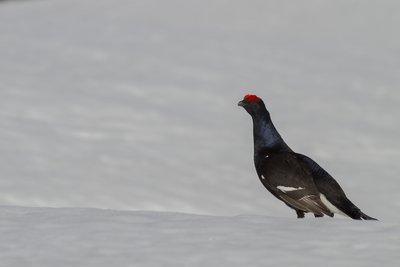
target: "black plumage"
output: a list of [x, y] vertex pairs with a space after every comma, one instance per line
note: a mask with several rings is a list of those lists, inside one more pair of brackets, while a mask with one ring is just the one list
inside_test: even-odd
[[247, 95], [238, 105], [243, 107], [251, 116], [253, 120], [254, 158], [256, 170], [260, 180], [267, 190], [290, 207], [295, 210], [298, 218], [304, 218], [304, 213], [311, 212], [318, 218], [326, 215], [333, 217], [335, 213], [341, 213], [348, 216], [353, 219], [376, 220], [376, 219], [366, 215], [348, 199], [340, 186], [329, 173], [328, 173], [310, 158], [301, 154], [294, 152], [284, 141], [273, 124], [270, 115], [261, 98], [254, 95]]

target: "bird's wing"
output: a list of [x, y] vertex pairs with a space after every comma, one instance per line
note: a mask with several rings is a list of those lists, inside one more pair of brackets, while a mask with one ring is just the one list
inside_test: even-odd
[[311, 212], [315, 214], [320, 216], [325, 214], [332, 217], [333, 213], [324, 205], [320, 199], [320, 197], [315, 195], [308, 195], [303, 197], [299, 199], [295, 199], [290, 197], [286, 194], [282, 194], [278, 196], [285, 202], [297, 209], [300, 210], [307, 212]]
[[337, 209], [337, 213], [341, 213], [350, 217], [354, 219], [375, 219], [368, 216], [364, 216], [360, 209], [348, 199], [345, 193], [336, 180], [325, 170], [312, 159], [304, 155], [300, 154], [296, 154], [296, 157], [309, 169], [312, 176], [313, 176], [314, 182], [317, 187], [319, 192]]
[[305, 165], [298, 159], [294, 153], [288, 152], [282, 152], [278, 153], [273, 153], [266, 155], [260, 163], [258, 170], [260, 178], [265, 187], [275, 195], [293, 208], [307, 212], [311, 212], [318, 215], [324, 215], [333, 216], [332, 212], [323, 204], [320, 198], [320, 194], [314, 182], [312, 175]]

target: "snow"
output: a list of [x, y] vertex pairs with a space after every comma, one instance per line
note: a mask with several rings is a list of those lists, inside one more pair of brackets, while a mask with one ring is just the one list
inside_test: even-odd
[[0, 204], [7, 205], [64, 207], [86, 207], [172, 211], [218, 215], [231, 215], [247, 213], [292, 217], [292, 213], [260, 185], [253, 167], [251, 119], [236, 103], [247, 93], [255, 93], [263, 98], [281, 135], [294, 150], [312, 157], [336, 178], [354, 202], [369, 214], [379, 218], [399, 221], [399, 215], [391, 211], [400, 209], [400, 199], [396, 189], [400, 167], [396, 159], [400, 157], [398, 117], [400, 100], [398, 66], [400, 37], [392, 26], [400, 21], [396, 11], [397, 2], [304, 1], [288, 5], [282, 1], [258, 1], [251, 4], [238, 1], [205, 1], [201, 3], [184, 1], [120, 1], [114, 4], [107, 1], [43, 0], [39, 1], [6, 1], [0, 5], [0, 124], [0, 147], [3, 153], [0, 167], [2, 171]]
[[300, 220], [252, 215], [227, 217], [141, 211], [126, 211], [83, 209], [66, 209], [1, 207], [0, 212], [0, 246], [1, 250], [0, 257], [3, 266], [121, 266], [276, 266], [398, 266], [400, 245], [399, 241], [400, 231], [398, 225], [388, 223], [345, 220], [319, 219], [308, 219]]
[[[197, 260], [207, 264], [238, 265], [243, 262], [255, 265], [268, 262], [268, 254], [274, 262], [299, 266], [315, 262], [326, 265], [360, 266], [397, 265], [400, 259], [392, 252], [399, 249], [400, 197], [398, 193], [400, 166], [399, 116], [400, 112], [400, 71], [399, 1], [378, 1], [315, 0], [293, 1], [251, 1], [225, 0], [184, 1], [31, 0], [27, 1], [0, 1], [0, 202], [1, 228], [6, 239], [1, 239], [0, 266], [26, 265], [31, 256], [37, 266], [72, 265], [85, 266], [106, 264], [113, 260], [127, 266], [134, 257], [144, 261], [139, 266], [159, 266], [162, 261], [176, 263], [178, 255], [195, 265]], [[355, 222], [345, 217], [297, 220], [294, 213], [263, 188], [255, 172], [252, 156], [252, 128], [250, 116], [236, 104], [247, 94], [256, 94], [262, 97], [280, 134], [295, 151], [310, 156], [335, 177], [351, 200], [367, 214], [380, 220], [376, 223]], [[163, 231], [154, 233], [147, 227], [134, 222], [147, 219]], [[217, 239], [214, 243], [205, 242], [206, 237]], [[187, 215], [159, 212], [173, 212], [197, 214]], [[132, 242], [139, 236], [142, 243]], [[104, 211], [85, 208], [113, 209]], [[111, 214], [119, 214], [114, 222]], [[119, 228], [119, 236], [112, 235]], [[202, 250], [195, 254], [195, 246]], [[64, 242], [72, 247], [62, 247]]]

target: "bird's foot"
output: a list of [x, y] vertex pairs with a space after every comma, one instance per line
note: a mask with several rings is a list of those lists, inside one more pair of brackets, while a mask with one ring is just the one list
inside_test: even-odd
[[296, 209], [297, 218], [304, 218], [305, 216], [303, 211], [297, 210]]

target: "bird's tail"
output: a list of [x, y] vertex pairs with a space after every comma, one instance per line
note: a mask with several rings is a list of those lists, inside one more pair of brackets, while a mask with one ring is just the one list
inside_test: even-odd
[[367, 215], [360, 211], [360, 219], [367, 220], [376, 220], [377, 222], [378, 219], [371, 217]]
[[363, 213], [357, 206], [352, 203], [349, 199], [345, 198], [346, 199], [342, 199], [342, 200], [338, 206], [342, 212], [343, 212], [348, 216], [353, 219], [358, 220], [378, 220]]

